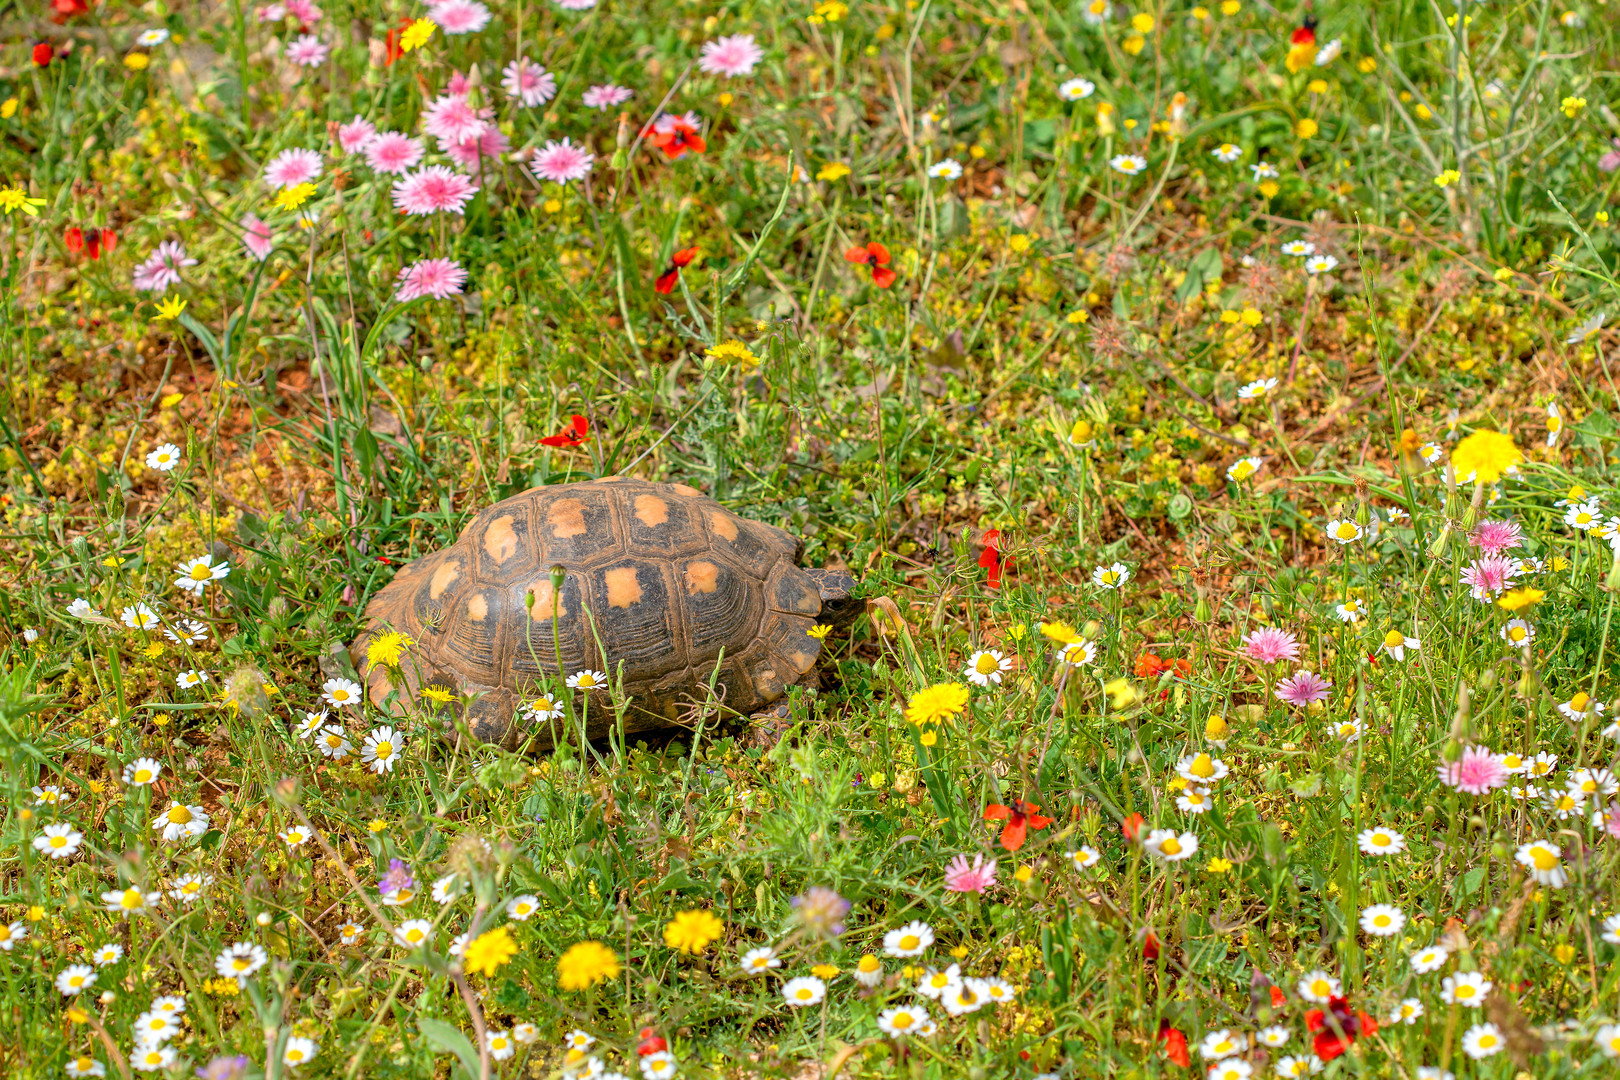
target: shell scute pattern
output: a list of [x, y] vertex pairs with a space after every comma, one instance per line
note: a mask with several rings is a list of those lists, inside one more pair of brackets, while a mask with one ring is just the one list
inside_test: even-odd
[[[518, 732], [506, 730], [520, 693], [537, 680], [564, 672], [605, 666], [597, 636], [607, 651], [605, 667], [615, 672], [622, 660], [626, 691], [647, 718], [631, 729], [678, 716], [685, 701], [700, 696], [718, 661], [726, 706], [746, 714], [780, 697], [790, 683], [814, 664], [821, 643], [806, 633], [822, 608], [816, 584], [797, 566], [804, 545], [786, 531], [736, 516], [692, 487], [613, 478], [532, 489], [478, 513], [451, 546], [410, 563], [374, 598], [366, 611], [370, 625], [352, 647], [358, 662], [368, 634], [387, 627], [402, 630], [418, 640], [420, 678], [406, 670], [409, 696], [426, 680], [482, 695], [467, 712], [479, 737], [515, 743]], [[554, 592], [550, 569], [558, 564], [567, 571], [560, 591]], [[382, 705], [387, 680], [372, 678], [373, 699]], [[591, 709], [592, 727], [608, 710]]]

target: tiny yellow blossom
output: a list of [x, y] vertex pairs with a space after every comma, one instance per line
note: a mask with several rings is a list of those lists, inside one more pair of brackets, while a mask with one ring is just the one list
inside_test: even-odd
[[159, 302], [154, 321], [168, 321], [176, 319], [186, 309], [187, 301], [176, 296], [168, 296]]
[[759, 365], [759, 359], [744, 342], [736, 340], [730, 340], [705, 350], [705, 356], [724, 361], [733, 361], [739, 363], [745, 371], [751, 371]]
[[436, 24], [429, 18], [423, 17], [414, 20], [399, 38], [399, 47], [402, 52], [408, 52], [413, 51], [425, 45], [433, 35], [436, 29]]
[[837, 181], [850, 174], [851, 170], [849, 166], [841, 162], [833, 161], [823, 165], [816, 174], [816, 179], [824, 181]]
[[1579, 115], [1587, 105], [1585, 97], [1568, 96], [1561, 101], [1560, 108], [1568, 118], [1573, 119]]
[[1308, 139], [1313, 137], [1318, 133], [1319, 127], [1317, 121], [1310, 117], [1306, 117], [1299, 120], [1296, 126], [1296, 133], [1299, 138], [1304, 139]]
[[133, 52], [126, 55], [123, 60], [124, 65], [132, 71], [143, 71], [149, 66], [150, 58], [148, 54], [139, 52]]
[[316, 188], [314, 184], [307, 182], [303, 182], [286, 188], [277, 193], [273, 201], [274, 205], [279, 208], [290, 211], [296, 210], [315, 194]]

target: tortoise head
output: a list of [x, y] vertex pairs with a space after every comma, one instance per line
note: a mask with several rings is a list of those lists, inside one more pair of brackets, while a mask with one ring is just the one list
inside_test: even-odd
[[849, 629], [866, 608], [866, 601], [855, 595], [857, 581], [849, 574], [833, 570], [811, 568], [806, 570], [817, 586], [822, 603], [820, 620], [841, 632]]

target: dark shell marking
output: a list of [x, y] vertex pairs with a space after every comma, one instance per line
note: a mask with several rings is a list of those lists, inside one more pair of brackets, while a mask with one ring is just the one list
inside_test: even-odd
[[[823, 608], [817, 580], [798, 565], [804, 545], [785, 530], [739, 517], [689, 486], [612, 479], [531, 489], [478, 513], [451, 546], [411, 562], [367, 605], [367, 627], [350, 649], [358, 667], [371, 635], [393, 628], [415, 639], [400, 687], [393, 687], [381, 667], [368, 676], [371, 699], [381, 706], [395, 688], [408, 700], [430, 684], [481, 695], [468, 709], [469, 727], [482, 740], [516, 745], [531, 733], [512, 718], [522, 695], [543, 677], [556, 689], [559, 668], [565, 675], [586, 668], [622, 673], [634, 707], [626, 719], [627, 731], [646, 729], [677, 718], [689, 703], [700, 698], [724, 650], [718, 682], [727, 708], [746, 715], [767, 706], [814, 665], [822, 643], [807, 633]], [[604, 734], [613, 721], [604, 696], [593, 694], [588, 734]], [[561, 589], [553, 590], [551, 567], [567, 571]]]

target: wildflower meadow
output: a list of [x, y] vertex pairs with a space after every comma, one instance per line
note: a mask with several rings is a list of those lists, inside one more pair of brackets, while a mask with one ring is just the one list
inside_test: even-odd
[[1608, 315], [1620, 309], [1620, 6], [1612, 0], [1141, 0], [673, 0], [16, 0], [0, 18], [0, 1076], [273, 1080], [793, 1078], [1550, 1080], [1620, 1076], [1620, 392]]

